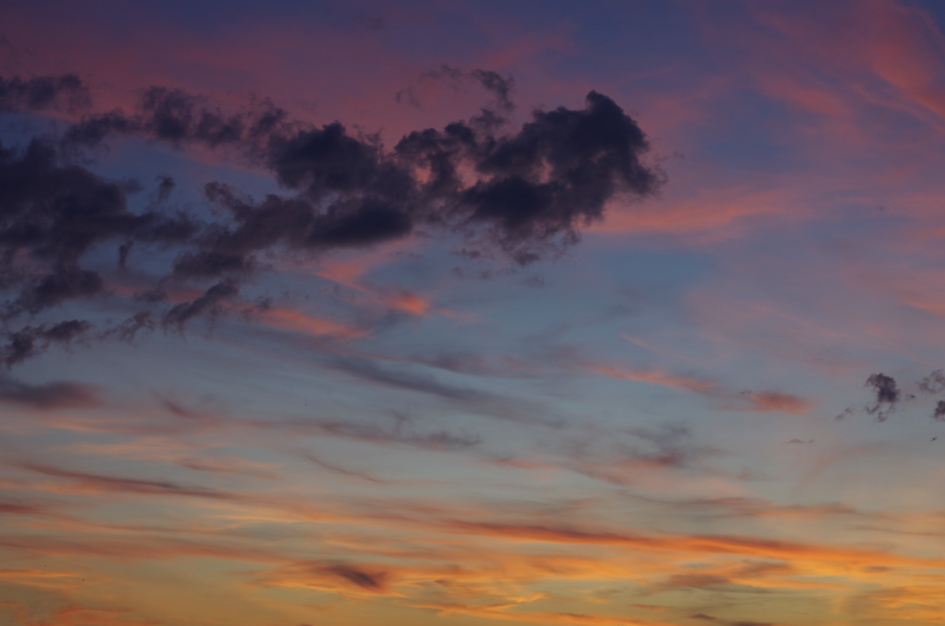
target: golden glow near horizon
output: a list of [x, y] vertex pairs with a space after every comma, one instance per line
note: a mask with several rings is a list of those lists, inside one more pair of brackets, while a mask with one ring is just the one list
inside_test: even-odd
[[945, 298], [945, 176], [945, 6], [917, 0], [817, 3], [660, 1], [620, 4], [383, 3], [241, 6], [126, 3], [102, 11], [56, 2], [11, 2], [0, 21], [0, 361], [0, 626], [467, 626], [515, 624], [597, 626], [931, 626], [945, 622]]

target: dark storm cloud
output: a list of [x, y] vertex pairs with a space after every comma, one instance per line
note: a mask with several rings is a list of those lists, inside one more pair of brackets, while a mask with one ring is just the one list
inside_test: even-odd
[[[642, 197], [655, 191], [660, 181], [658, 174], [644, 166], [639, 158], [648, 146], [639, 128], [611, 99], [591, 91], [584, 110], [537, 111], [519, 133], [495, 137], [473, 123], [459, 122], [448, 125], [443, 132], [430, 129], [406, 135], [390, 153], [372, 140], [351, 136], [340, 123], [269, 137], [264, 160], [282, 186], [299, 193], [294, 198], [271, 194], [259, 203], [218, 182], [206, 185], [206, 198], [228, 210], [231, 222], [205, 232], [198, 250], [184, 254], [175, 264], [175, 275], [209, 277], [253, 271], [255, 254], [279, 245], [315, 252], [362, 246], [403, 238], [419, 228], [461, 230], [483, 245], [497, 245], [522, 265], [539, 259], [548, 249], [577, 242], [580, 227], [603, 218], [604, 204], [620, 192]], [[465, 168], [477, 173], [474, 181], [464, 181], [459, 172]]]
[[[38, 315], [73, 300], [109, 295], [105, 270], [86, 261], [91, 251], [105, 244], [114, 246], [119, 270], [127, 270], [132, 252], [150, 246], [177, 252], [170, 269], [134, 297], [141, 307], [156, 307], [168, 299], [166, 289], [192, 283], [205, 290], [201, 297], [175, 304], [158, 315], [164, 328], [179, 330], [196, 317], [216, 317], [238, 301], [240, 281], [264, 267], [260, 260], [285, 249], [318, 254], [342, 248], [369, 246], [419, 233], [459, 233], [467, 253], [498, 249], [522, 266], [578, 241], [581, 227], [602, 219], [606, 202], [621, 195], [638, 198], [655, 192], [662, 176], [640, 160], [649, 147], [641, 129], [613, 100], [592, 90], [583, 109], [536, 110], [517, 133], [506, 129], [500, 113], [512, 110], [512, 79], [481, 68], [467, 73], [444, 65], [442, 75], [476, 81], [494, 96], [492, 107], [473, 119], [408, 134], [388, 150], [373, 136], [351, 135], [339, 121], [319, 127], [288, 120], [286, 112], [264, 99], [240, 113], [227, 114], [208, 104], [207, 99], [176, 89], [153, 87], [144, 92], [134, 112], [115, 111], [87, 116], [66, 131], [58, 147], [36, 139], [20, 152], [0, 146], [0, 289], [12, 294], [1, 314], [7, 322], [21, 315]], [[112, 135], [129, 135], [176, 145], [229, 146], [249, 162], [269, 169], [287, 194], [269, 194], [259, 202], [222, 183], [208, 183], [205, 198], [225, 211], [206, 225], [164, 206], [175, 186], [171, 177], [159, 176], [155, 202], [139, 212], [128, 209], [129, 184], [106, 180], [67, 159]], [[70, 76], [2, 81], [3, 106], [31, 111], [86, 92], [80, 80]], [[143, 311], [103, 334], [132, 341], [137, 331], [154, 327], [151, 311]], [[6, 355], [10, 365], [36, 352], [28, 347]], [[403, 386], [411, 381], [387, 381]]]
[[62, 381], [36, 385], [26, 383], [7, 377], [0, 377], [0, 402], [21, 405], [36, 409], [79, 408], [93, 407], [101, 404], [98, 395], [98, 389], [92, 386]]
[[[319, 252], [340, 247], [365, 246], [404, 237], [421, 227], [459, 229], [486, 244], [497, 244], [522, 265], [535, 260], [553, 244], [566, 245], [577, 242], [580, 226], [602, 219], [604, 204], [620, 192], [642, 197], [657, 190], [661, 176], [639, 160], [649, 147], [641, 130], [610, 98], [591, 91], [584, 110], [537, 111], [518, 133], [496, 134], [481, 118], [450, 124], [442, 131], [428, 129], [407, 135], [389, 152], [373, 138], [351, 136], [340, 122], [304, 129], [286, 122], [283, 111], [272, 108], [257, 114], [230, 117], [198, 106], [199, 99], [178, 90], [151, 88], [134, 116], [112, 113], [87, 119], [66, 132], [66, 142], [94, 144], [110, 133], [135, 134], [176, 144], [191, 141], [214, 146], [227, 143], [239, 145], [251, 159], [268, 167], [283, 187], [299, 194], [295, 197], [269, 196], [257, 203], [221, 183], [207, 185], [207, 199], [229, 209], [231, 220], [207, 232], [199, 248], [180, 262], [179, 275], [219, 276], [227, 272], [253, 269], [250, 254], [279, 245]], [[511, 81], [493, 72], [478, 69], [469, 74], [497, 96], [499, 109], [510, 108]], [[473, 180], [464, 180], [459, 171], [475, 171]]]
[[894, 378], [880, 373], [869, 375], [865, 386], [872, 388], [876, 395], [875, 400], [872, 405], [866, 407], [866, 411], [870, 414], [876, 414], [878, 422], [885, 421], [894, 409], [901, 398], [901, 393]]
[[[653, 193], [661, 182], [658, 173], [644, 166], [639, 157], [649, 148], [642, 131], [611, 99], [593, 91], [588, 94], [585, 110], [570, 110], [563, 107], [548, 112], [534, 111], [532, 121], [524, 125], [518, 133], [496, 137], [477, 129], [475, 124], [459, 122], [448, 125], [442, 132], [430, 129], [409, 134], [394, 148], [399, 157], [429, 170], [429, 180], [422, 187], [422, 196], [435, 205], [445, 206], [433, 218], [453, 220], [464, 227], [477, 228], [522, 264], [535, 260], [552, 241], [566, 245], [578, 241], [578, 228], [603, 218], [604, 204], [620, 192], [639, 197]], [[477, 173], [474, 180], [465, 182], [458, 173], [461, 165], [470, 166]]]
[[0, 111], [20, 111], [37, 112], [49, 109], [61, 108], [73, 110], [87, 106], [90, 102], [88, 89], [76, 74], [71, 73], [57, 76], [43, 76], [25, 80], [18, 77], [6, 78], [0, 76]]

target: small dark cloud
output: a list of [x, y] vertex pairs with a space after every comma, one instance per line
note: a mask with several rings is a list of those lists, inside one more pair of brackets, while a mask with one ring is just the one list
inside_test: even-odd
[[431, 432], [421, 432], [416, 430], [408, 419], [398, 418], [392, 426], [341, 421], [319, 420], [307, 421], [300, 425], [331, 436], [390, 445], [399, 445], [434, 450], [462, 450], [477, 446], [481, 440], [475, 435], [452, 433], [446, 430], [439, 430]]
[[87, 408], [101, 405], [98, 387], [77, 383], [60, 381], [44, 384], [34, 385], [7, 377], [0, 377], [0, 402], [15, 404], [37, 409], [80, 408]]
[[43, 353], [54, 344], [67, 345], [84, 335], [90, 330], [92, 325], [88, 322], [83, 320], [69, 320], [52, 325], [44, 324], [35, 327], [27, 326], [6, 335], [8, 342], [2, 349], [2, 356], [3, 362], [8, 368], [25, 360]]
[[160, 398], [159, 401], [162, 407], [176, 416], [191, 419], [201, 416], [200, 415], [184, 407], [175, 400], [168, 398]]
[[743, 621], [727, 621], [702, 613], [698, 613], [689, 616], [689, 619], [694, 619], [718, 623], [724, 626], [777, 626], [770, 623], [766, 623]]
[[922, 391], [931, 394], [936, 394], [945, 391], [945, 372], [940, 369], [934, 371], [918, 382], [918, 388]]
[[169, 176], [158, 176], [159, 183], [158, 192], [158, 202], [162, 202], [166, 201], [175, 187], [175, 182], [173, 178]]
[[[437, 70], [428, 71], [421, 75], [421, 79], [460, 81], [470, 80], [476, 82], [494, 97], [494, 107], [508, 113], [516, 107], [511, 99], [511, 94], [514, 89], [514, 79], [510, 76], [502, 76], [493, 70], [475, 69], [467, 71], [443, 63]], [[494, 112], [489, 109], [485, 109], [482, 114], [487, 115]]]
[[851, 406], [845, 409], [840, 413], [833, 418], [837, 421], [840, 421], [851, 415], [855, 412], [855, 407]]
[[344, 476], [356, 478], [378, 484], [386, 484], [389, 482], [370, 475], [366, 473], [347, 469], [331, 463], [326, 462], [320, 459], [312, 453], [303, 453], [304, 458], [313, 464], [329, 471]]
[[152, 304], [163, 302], [168, 300], [168, 296], [165, 290], [157, 287], [151, 289], [134, 293], [133, 299], [140, 302]]
[[132, 344], [140, 331], [153, 331], [155, 325], [150, 311], [139, 311], [118, 324], [109, 326], [96, 333], [91, 332], [93, 327], [90, 322], [83, 320], [67, 320], [56, 323], [46, 323], [35, 326], [25, 326], [18, 330], [5, 332], [6, 345], [0, 346], [0, 359], [8, 368], [44, 353], [52, 346], [59, 345], [68, 349], [73, 342], [86, 343], [114, 338]]
[[90, 102], [88, 89], [76, 74], [70, 73], [57, 76], [43, 76], [25, 80], [18, 77], [6, 78], [0, 76], [0, 111], [16, 111], [37, 112], [49, 109], [59, 109], [74, 110], [88, 106]]
[[194, 252], [182, 252], [173, 263], [173, 276], [178, 279], [205, 278], [212, 278], [227, 274], [233, 275], [237, 274], [246, 275], [253, 272], [257, 267], [257, 262], [253, 256], [246, 256], [239, 254], [228, 254], [213, 250], [205, 250]]
[[718, 575], [701, 573], [693, 573], [691, 574], [675, 574], [670, 576], [660, 587], [665, 589], [672, 588], [715, 588], [732, 583], [728, 578]]
[[23, 311], [34, 314], [68, 300], [79, 298], [89, 298], [104, 292], [104, 281], [98, 272], [81, 268], [76, 265], [54, 267], [51, 272], [40, 277], [25, 286], [19, 297], [8, 310], [7, 315], [14, 316]]
[[370, 591], [383, 591], [387, 574], [383, 572], [371, 573], [345, 565], [336, 565], [325, 569], [325, 571], [343, 579], [363, 589]]
[[189, 143], [202, 144], [213, 148], [224, 145], [237, 145], [243, 147], [252, 144], [272, 131], [286, 119], [286, 112], [274, 106], [267, 100], [261, 101], [249, 112], [226, 115], [220, 109], [207, 106], [205, 99], [181, 90], [155, 86], [145, 92], [133, 113], [116, 110], [102, 114], [86, 116], [67, 130], [62, 140], [63, 146], [70, 148], [91, 147], [97, 146], [110, 135], [134, 135], [178, 145]]
[[189, 420], [199, 420], [206, 421], [213, 420], [218, 413], [212, 410], [208, 410], [209, 399], [198, 403], [205, 408], [195, 408], [188, 402], [181, 401], [172, 394], [153, 392], [156, 399], [161, 407], [173, 415]]
[[228, 493], [205, 488], [182, 485], [169, 481], [152, 480], [118, 477], [69, 470], [33, 463], [22, 463], [22, 468], [48, 476], [70, 480], [91, 486], [101, 490], [148, 495], [170, 495], [189, 496], [216, 499], [229, 499], [234, 496]]
[[679, 424], [665, 423], [659, 429], [633, 428], [628, 431], [633, 436], [648, 443], [651, 449], [638, 450], [634, 449], [631, 456], [636, 459], [660, 466], [680, 469], [688, 467], [708, 454], [714, 454], [716, 450], [696, 444], [688, 426]]
[[934, 409], [932, 417], [938, 421], [945, 421], [945, 400], [938, 400]]
[[470, 72], [470, 76], [479, 82], [484, 89], [492, 94], [496, 99], [497, 104], [499, 108], [505, 111], [509, 111], [513, 110], [515, 106], [511, 99], [511, 93], [514, 88], [514, 81], [511, 76], [503, 77], [496, 72], [491, 70], [475, 69]]
[[901, 398], [901, 392], [898, 387], [894, 378], [880, 373], [869, 375], [866, 382], [866, 386], [873, 389], [876, 395], [874, 403], [866, 408], [867, 414], [876, 415], [878, 421], [885, 421], [888, 417], [895, 409], [897, 404]]
[[[542, 425], [552, 427], [561, 427], [562, 420], [550, 416], [547, 408], [501, 395], [465, 386], [450, 384], [439, 379], [426, 369], [417, 369], [401, 366], [396, 368], [386, 366], [374, 360], [360, 356], [349, 355], [337, 357], [324, 361], [325, 366], [332, 368], [371, 382], [390, 387], [427, 394], [485, 413], [496, 418]], [[449, 369], [449, 363], [436, 363], [431, 361], [426, 365]]]
[[[653, 428], [638, 427], [620, 431], [568, 437], [558, 444], [555, 452], [565, 457], [567, 468], [591, 478], [619, 485], [628, 485], [634, 482], [641, 471], [665, 470], [679, 472], [706, 471], [707, 460], [722, 453], [719, 449], [699, 442], [691, 433], [689, 428], [681, 424], [665, 423]], [[630, 434], [634, 438], [628, 441], [624, 435]]]
[[119, 246], [118, 253], [119, 251], [118, 265], [120, 269], [126, 269], [128, 256], [133, 245], [134, 241], [129, 241]]
[[383, 367], [371, 359], [350, 356], [336, 358], [328, 364], [333, 368], [348, 373], [362, 379], [392, 387], [429, 394], [451, 400], [468, 402], [485, 399], [486, 394], [470, 388], [454, 386], [440, 382], [431, 374], [419, 374], [411, 372], [402, 367], [396, 369]]
[[103, 333], [103, 338], [115, 337], [121, 341], [129, 343], [134, 343], [138, 333], [142, 331], [150, 332], [156, 327], [150, 311], [139, 311], [119, 324], [109, 329]]
[[226, 300], [236, 296], [239, 290], [239, 285], [232, 281], [224, 281], [214, 285], [205, 291], [203, 295], [193, 300], [175, 305], [164, 314], [161, 323], [166, 328], [175, 328], [181, 332], [187, 322], [193, 318], [200, 316], [218, 317], [223, 311], [223, 304]]
[[398, 91], [395, 95], [395, 102], [399, 103], [406, 102], [417, 108], [420, 108], [420, 103], [416, 96], [413, 86], [410, 86]]
[[68, 320], [51, 326], [44, 324], [35, 327], [31, 326], [26, 326], [15, 332], [7, 333], [8, 344], [2, 348], [3, 362], [8, 368], [25, 360], [43, 353], [53, 344], [67, 345], [87, 332], [93, 326], [84, 320]]

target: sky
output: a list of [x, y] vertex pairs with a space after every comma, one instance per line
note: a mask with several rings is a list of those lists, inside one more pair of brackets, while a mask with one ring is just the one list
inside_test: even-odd
[[913, 626], [939, 624], [945, 614], [945, 297], [945, 6], [932, 0], [754, 0], [298, 2], [73, 2], [5, 0], [0, 28], [0, 622], [12, 626]]

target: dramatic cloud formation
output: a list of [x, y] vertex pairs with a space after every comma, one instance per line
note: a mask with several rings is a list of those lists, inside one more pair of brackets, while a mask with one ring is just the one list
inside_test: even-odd
[[[389, 152], [372, 138], [353, 136], [338, 122], [318, 127], [304, 127], [267, 102], [253, 111], [227, 116], [180, 89], [148, 88], [134, 115], [119, 111], [87, 116], [64, 132], [61, 149], [35, 138], [22, 153], [0, 147], [0, 245], [3, 249], [2, 287], [20, 292], [6, 307], [4, 318], [36, 314], [70, 301], [106, 295], [101, 269], [80, 264], [91, 250], [105, 243], [117, 242], [118, 268], [125, 269], [135, 244], [180, 249], [169, 273], [136, 300], [154, 305], [166, 299], [165, 283], [218, 280], [196, 299], [175, 304], [161, 315], [162, 326], [181, 331], [193, 317], [216, 317], [239, 298], [241, 281], [260, 268], [259, 255], [284, 248], [312, 253], [372, 245], [403, 238], [420, 229], [458, 231], [466, 236], [465, 253], [496, 246], [524, 266], [548, 252], [577, 242], [580, 227], [602, 219], [605, 203], [616, 195], [647, 196], [659, 187], [661, 176], [640, 160], [649, 147], [640, 128], [612, 99], [592, 91], [583, 110], [536, 111], [519, 132], [503, 132], [497, 117], [486, 123], [484, 117], [408, 134]], [[158, 176], [157, 204], [137, 213], [129, 209], [126, 188], [63, 160], [77, 148], [97, 145], [110, 135], [133, 135], [178, 145], [235, 146], [246, 159], [270, 169], [280, 185], [297, 196], [269, 195], [259, 202], [218, 181], [205, 184], [206, 200], [228, 212], [226, 219], [204, 224], [190, 215], [161, 208], [176, 185], [171, 177]], [[8, 107], [29, 110], [53, 102], [59, 92], [86, 93], [83, 84], [73, 77], [6, 81]], [[14, 365], [61, 339], [27, 327], [9, 335], [6, 365]], [[475, 70], [468, 74], [496, 96], [499, 110], [511, 110], [511, 81], [489, 71]], [[112, 332], [129, 339], [147, 322], [150, 311], [140, 311], [133, 326]], [[443, 67], [454, 79], [465, 75], [457, 70]], [[87, 322], [74, 321], [87, 331]]]

